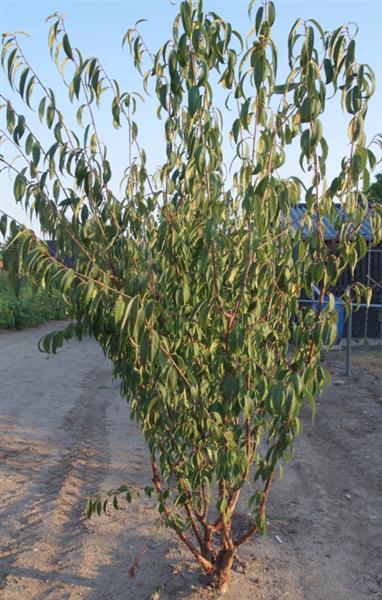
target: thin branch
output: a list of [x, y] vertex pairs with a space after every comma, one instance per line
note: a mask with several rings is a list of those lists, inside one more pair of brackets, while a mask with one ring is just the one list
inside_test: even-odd
[[[189, 549], [196, 559], [200, 565], [207, 573], [211, 573], [213, 570], [213, 564], [205, 558], [201, 554], [194, 545], [189, 539], [173, 521], [173, 528], [176, 533], [181, 540]], [[159, 496], [162, 497], [162, 493], [161, 480], [158, 467], [153, 459], [151, 462], [153, 476], [152, 482], [153, 481], [155, 489]], [[164, 509], [164, 513], [168, 518], [171, 517], [171, 512], [166, 503], [165, 500], [162, 499]]]
[[[259, 514], [260, 519], [263, 519], [265, 515], [266, 505], [267, 499], [269, 494], [273, 479], [274, 475], [274, 471], [273, 469], [270, 475], [267, 480], [263, 491], [262, 498], [260, 505]], [[236, 548], [244, 543], [253, 535], [259, 531], [258, 525], [254, 524], [247, 532], [240, 537], [234, 541], [234, 545]]]

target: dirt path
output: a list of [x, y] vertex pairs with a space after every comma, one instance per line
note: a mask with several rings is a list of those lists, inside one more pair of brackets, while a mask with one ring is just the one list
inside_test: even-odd
[[[197, 600], [214, 597], [212, 592], [205, 590], [203, 578], [169, 532], [160, 525], [156, 512], [147, 499], [110, 514], [89, 521], [83, 516], [84, 496], [124, 484], [142, 486], [151, 484], [146, 451], [136, 425], [130, 421], [126, 404], [119, 398], [118, 383], [111, 380], [111, 370], [94, 342], [70, 343], [55, 356], [40, 354], [35, 347], [40, 336], [53, 329], [51, 324], [30, 331], [0, 334], [0, 600], [149, 600], [157, 590], [160, 600], [178, 598]], [[334, 382], [319, 401], [317, 418], [313, 428], [307, 413], [303, 433], [283, 480], [275, 484], [269, 508], [268, 538], [254, 540], [243, 549], [242, 557], [246, 563], [246, 574], [235, 573], [227, 600], [343, 600], [382, 599], [382, 354], [356, 356], [352, 380], [345, 380], [341, 355], [331, 355]], [[139, 564], [135, 577], [128, 576], [134, 561]]]

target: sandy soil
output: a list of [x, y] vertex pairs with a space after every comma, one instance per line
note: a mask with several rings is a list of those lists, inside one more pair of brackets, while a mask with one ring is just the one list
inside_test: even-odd
[[[49, 324], [29, 332], [0, 332], [0, 599], [5, 600], [63, 599], [112, 600], [184, 599], [199, 600], [213, 597], [213, 593], [204, 588], [205, 581], [171, 533], [160, 525], [156, 512], [146, 499], [121, 510], [89, 521], [83, 516], [84, 496], [124, 484], [150, 485], [147, 455], [136, 425], [129, 421], [128, 407], [118, 394], [118, 383], [111, 380], [109, 366], [94, 342], [70, 343], [55, 356], [40, 354], [35, 346], [40, 335], [61, 324]], [[375, 351], [355, 355], [352, 378], [347, 381], [343, 371], [343, 353], [330, 353], [329, 360], [334, 382], [319, 401], [317, 418], [313, 427], [308, 412], [304, 418], [304, 431], [283, 480], [275, 484], [269, 506], [269, 527], [267, 539], [253, 539], [243, 550], [241, 556], [246, 564], [246, 574], [236, 571], [226, 600], [343, 600], [382, 599], [382, 354]], [[134, 564], [139, 564], [135, 577], [129, 577], [129, 571]]]

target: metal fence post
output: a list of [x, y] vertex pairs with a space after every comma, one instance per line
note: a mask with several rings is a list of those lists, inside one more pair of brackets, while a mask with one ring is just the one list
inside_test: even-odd
[[349, 376], [351, 375], [351, 353], [352, 331], [352, 306], [351, 304], [348, 317], [347, 330], [347, 337], [346, 358], [346, 375]]

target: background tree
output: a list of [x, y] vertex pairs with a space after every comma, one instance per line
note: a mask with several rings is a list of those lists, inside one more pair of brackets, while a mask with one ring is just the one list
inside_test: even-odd
[[382, 173], [378, 173], [375, 177], [375, 181], [370, 187], [368, 191], [368, 198], [370, 203], [382, 203]]
[[[277, 84], [277, 50], [271, 36], [276, 7], [267, 0], [256, 11], [255, 24], [245, 45], [239, 32], [214, 12], [204, 13], [202, 3], [182, 2], [169, 41], [152, 55], [136, 26], [124, 36], [146, 91], [154, 87], [165, 135], [165, 161], [150, 175], [134, 115], [141, 96], [122, 89], [95, 57], [86, 58], [71, 43], [62, 16], [53, 14], [49, 37], [50, 52], [68, 86], [69, 99], [78, 104], [76, 132], [59, 108], [59, 95], [48, 88], [27, 60], [16, 33], [4, 35], [3, 63], [11, 87], [30, 107], [36, 105], [41, 122], [53, 133], [52, 145], [45, 149], [22, 115], [17, 113], [9, 99], [3, 98], [6, 117], [5, 141], [16, 149], [25, 166], [1, 159], [14, 175], [14, 199], [37, 216], [43, 234], [56, 240], [57, 253], [53, 256], [34, 232], [2, 215], [2, 230], [12, 233], [6, 254], [7, 268], [27, 273], [40, 286], [62, 290], [72, 321], [65, 331], [51, 333], [40, 341], [41, 350], [54, 352], [70, 337], [89, 334], [99, 342], [121, 382], [121, 389], [150, 449], [153, 485], [145, 491], [153, 497], [167, 525], [173, 529], [217, 587], [224, 590], [239, 547], [266, 526], [266, 504], [274, 477], [290, 457], [295, 437], [301, 430], [299, 414], [305, 399], [314, 411], [314, 398], [322, 389], [327, 376], [319, 361], [323, 345], [336, 339], [336, 316], [333, 296], [329, 293], [329, 307], [323, 311], [324, 296], [349, 264], [352, 268], [367, 249], [357, 230], [368, 214], [377, 243], [382, 235], [381, 207], [374, 205], [369, 213], [366, 193], [376, 157], [365, 141], [364, 122], [375, 82], [371, 68], [356, 61], [354, 36], [347, 25], [328, 33], [314, 20], [295, 22], [288, 39], [289, 72], [283, 85]], [[339, 166], [338, 175], [329, 183], [324, 175], [328, 151], [320, 118], [330, 97], [338, 94], [349, 117], [349, 154]], [[121, 195], [111, 188], [112, 168], [96, 125], [96, 110], [109, 98], [114, 127], [128, 126], [127, 162]], [[300, 166], [310, 180], [306, 188], [296, 174], [285, 178], [278, 174], [292, 142], [300, 144]], [[105, 497], [88, 500], [88, 515], [106, 510], [110, 499], [116, 508], [121, 493], [130, 501], [136, 491], [122, 487]], [[337, 253], [325, 247], [323, 217], [339, 227]], [[253, 516], [238, 529], [233, 520], [242, 490]], [[298, 303], [303, 288], [309, 295], [313, 285], [321, 291], [318, 311]], [[224, 132], [229, 133], [234, 158], [228, 171], [222, 149]], [[305, 198], [307, 211], [301, 223], [291, 221], [291, 208]], [[64, 256], [74, 257], [72, 268], [64, 263]], [[342, 217], [336, 209], [335, 199], [343, 209]]]

